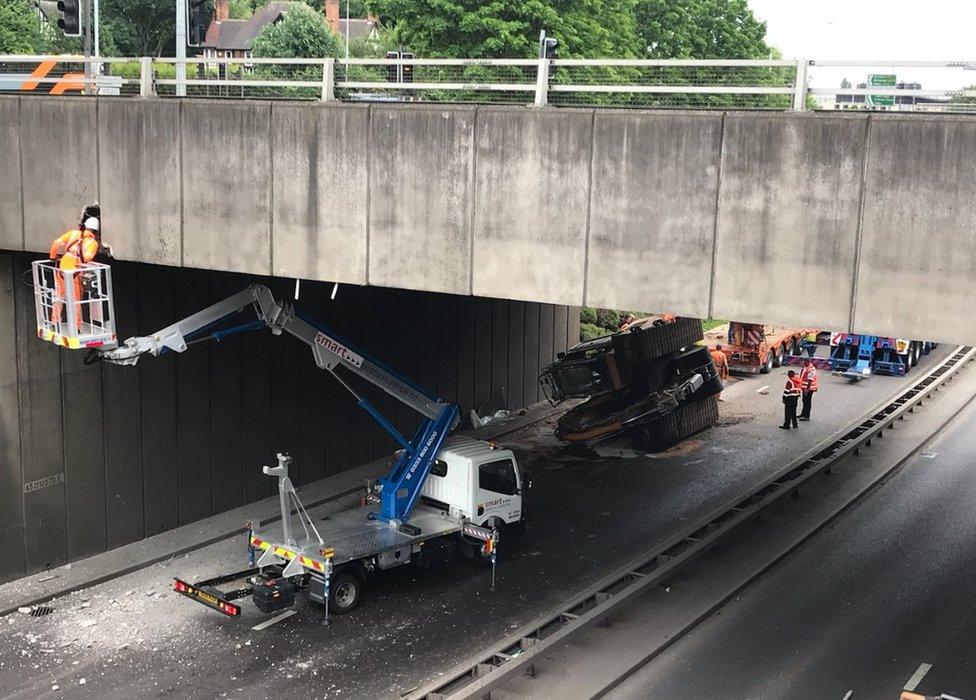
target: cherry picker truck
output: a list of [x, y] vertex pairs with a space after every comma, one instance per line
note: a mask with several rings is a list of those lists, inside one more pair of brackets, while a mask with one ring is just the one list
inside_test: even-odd
[[[368, 485], [362, 507], [323, 518], [323, 514], [305, 510], [289, 476], [290, 456], [279, 454], [276, 466], [263, 468], [265, 474], [278, 478], [281, 522], [248, 529], [249, 568], [197, 583], [175, 579], [174, 590], [231, 617], [242, 614], [237, 600], [251, 594], [260, 610], [270, 613], [292, 606], [297, 592], [303, 589], [311, 600], [324, 605], [326, 613], [348, 613], [361, 603], [365, 581], [373, 572], [410, 564], [426, 566], [452, 558], [456, 552], [491, 560], [493, 581], [500, 534], [518, 532], [522, 525], [523, 478], [513, 452], [483, 441], [448, 436], [459, 422], [459, 407], [433, 396], [324, 327], [299, 314], [290, 303], [277, 302], [267, 286], [256, 284], [148, 336], [128, 338], [120, 347], [107, 337], [101, 345], [89, 346], [89, 361], [104, 361], [120, 365], [134, 365], [142, 356], [186, 351], [191, 344], [267, 327], [275, 336], [287, 333], [310, 347], [316, 365], [331, 374], [402, 448], [389, 473]], [[360, 377], [421, 414], [425, 418], [412, 440], [406, 437], [347, 381], [349, 375]], [[51, 304], [38, 302], [39, 337], [41, 326], [56, 324], [55, 334], [88, 333], [87, 322], [77, 332], [71, 324], [51, 321], [41, 310]], [[242, 312], [253, 311], [254, 318], [237, 326], [217, 329]], [[34, 295], [50, 297], [54, 285], [45, 285], [42, 274]], [[106, 317], [111, 315], [110, 291], [103, 302]], [[302, 528], [297, 532], [292, 522], [293, 510]]]

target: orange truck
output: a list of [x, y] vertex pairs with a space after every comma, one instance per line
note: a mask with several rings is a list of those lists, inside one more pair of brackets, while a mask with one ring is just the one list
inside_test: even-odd
[[763, 374], [769, 373], [773, 368], [785, 365], [790, 355], [801, 355], [803, 337], [810, 333], [817, 334], [817, 329], [780, 327], [760, 324], [742, 323], [733, 321], [726, 325], [718, 326], [705, 334], [705, 344], [711, 347], [720, 345], [729, 362], [729, 370], [736, 373]]

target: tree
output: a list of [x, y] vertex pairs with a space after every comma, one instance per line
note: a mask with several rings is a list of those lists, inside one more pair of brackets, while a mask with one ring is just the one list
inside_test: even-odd
[[104, 0], [101, 8], [102, 18], [101, 32], [105, 46], [105, 53], [127, 56], [148, 56], [175, 55], [175, 15], [173, 3], [156, 0]]
[[26, 0], [0, 0], [0, 54], [34, 54], [43, 53], [46, 49], [46, 42], [41, 20], [36, 11]]
[[700, 59], [769, 58], [772, 49], [765, 43], [766, 24], [756, 19], [745, 0], [637, 0], [635, 12], [637, 31], [648, 58], [696, 58]]
[[544, 29], [559, 40], [559, 55], [565, 57], [634, 57], [639, 46], [634, 18], [634, 0], [420, 0], [369, 0], [368, 7], [379, 14], [382, 22], [393, 30], [397, 43], [423, 57], [528, 58], [537, 56], [539, 31]]
[[280, 21], [265, 27], [253, 43], [252, 50], [254, 56], [277, 58], [300, 57], [314, 58], [337, 57], [344, 55], [344, 47], [338, 35], [330, 28], [321, 14], [302, 4], [296, 4], [291, 7]]

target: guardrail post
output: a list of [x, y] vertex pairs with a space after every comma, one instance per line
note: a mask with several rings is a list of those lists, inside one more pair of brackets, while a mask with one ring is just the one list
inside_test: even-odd
[[151, 57], [140, 57], [140, 97], [151, 97], [155, 95], [154, 82], [154, 72]]
[[322, 90], [321, 97], [321, 101], [335, 101], [335, 93], [334, 89], [335, 83], [335, 58], [325, 58], [323, 64]]
[[534, 106], [539, 107], [543, 107], [547, 105], [549, 73], [549, 59], [540, 58], [538, 62], [537, 77]]
[[796, 72], [794, 85], [793, 106], [793, 111], [804, 111], [806, 107], [807, 88], [808, 88], [807, 72], [808, 62], [806, 59], [796, 59]]

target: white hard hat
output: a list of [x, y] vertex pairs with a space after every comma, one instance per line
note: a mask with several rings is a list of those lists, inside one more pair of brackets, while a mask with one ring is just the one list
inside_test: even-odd
[[99, 222], [97, 218], [93, 217], [88, 217], [84, 222], [84, 227], [89, 230], [97, 232], [99, 230]]

